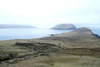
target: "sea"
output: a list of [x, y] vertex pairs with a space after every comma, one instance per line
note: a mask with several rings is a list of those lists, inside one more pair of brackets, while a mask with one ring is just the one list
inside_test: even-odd
[[[30, 39], [35, 38], [48, 37], [52, 35], [50, 34], [57, 34], [66, 33], [71, 31], [73, 30], [55, 30], [47, 28], [10, 28], [6, 29], [0, 29], [0, 40], [6, 40], [19, 39]], [[91, 29], [93, 33], [98, 34], [100, 37], [100, 28], [89, 28]]]

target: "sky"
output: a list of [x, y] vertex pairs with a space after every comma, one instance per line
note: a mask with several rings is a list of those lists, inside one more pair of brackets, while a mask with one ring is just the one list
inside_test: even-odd
[[[100, 26], [100, 0], [0, 0], [0, 24], [17, 24], [26, 25], [30, 25], [38, 27], [51, 27], [57, 24], [61, 24], [63, 23], [70, 24], [74, 24], [79, 25], [77, 24], [88, 25], [98, 27]], [[98, 26], [95, 26], [96, 25]]]

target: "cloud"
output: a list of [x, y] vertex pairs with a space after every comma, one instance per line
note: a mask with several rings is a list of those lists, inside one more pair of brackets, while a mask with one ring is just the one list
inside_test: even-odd
[[100, 20], [99, 18], [100, 16], [100, 0], [0, 0], [0, 23], [15, 24], [21, 24], [34, 25], [42, 27], [45, 26], [45, 27], [55, 25], [53, 24], [66, 23], [83, 24], [99, 24]]
[[56, 14], [62, 13], [67, 11], [67, 12], [77, 8], [80, 4], [74, 0], [69, 0], [71, 1], [67, 0], [1, 0], [1, 7], [2, 5], [1, 10], [7, 13], [10, 13], [16, 15], [32, 16], [50, 16]]

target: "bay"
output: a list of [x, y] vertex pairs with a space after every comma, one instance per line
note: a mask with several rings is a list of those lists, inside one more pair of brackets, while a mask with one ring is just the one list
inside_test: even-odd
[[55, 30], [43, 28], [10, 28], [8, 29], [0, 29], [0, 40], [4, 40], [15, 39], [28, 39], [35, 38], [39, 38], [47, 36], [50, 36], [52, 34], [58, 34], [68, 32], [72, 30]]
[[[72, 31], [73, 30], [56, 30], [44, 28], [11, 28], [7, 29], [0, 29], [0, 40], [4, 40], [15, 39], [28, 39], [35, 38], [39, 38], [47, 36], [50, 36], [52, 34], [59, 34]], [[91, 29], [93, 33], [98, 34], [100, 37], [100, 28], [94, 28], [90, 27], [89, 29]]]

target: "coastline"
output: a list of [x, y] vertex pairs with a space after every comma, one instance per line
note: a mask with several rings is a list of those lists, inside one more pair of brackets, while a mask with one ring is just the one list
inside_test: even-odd
[[[0, 52], [1, 58], [3, 61], [4, 62], [0, 64], [1, 66], [2, 67], [9, 67], [13, 66], [18, 67], [23, 66], [28, 67], [30, 63], [30, 67], [39, 67], [43, 66], [50, 67], [50, 66], [55, 67], [63, 67], [68, 65], [72, 67], [74, 67], [76, 65], [78, 67], [82, 67], [86, 66], [87, 67], [91, 67], [91, 64], [95, 64], [92, 66], [99, 67], [100, 63], [100, 44], [100, 38], [98, 38], [94, 35], [93, 34], [90, 30], [90, 29], [85, 28], [81, 28], [74, 31], [66, 33], [60, 34], [54, 35], [56, 36], [47, 37], [32, 39], [18, 39], [12, 40], [0, 41]], [[83, 65], [84, 63], [88, 63], [88, 65]], [[95, 59], [95, 63], [93, 62]], [[82, 31], [84, 32], [80, 32], [81, 31]], [[91, 59], [91, 63], [90, 61]], [[33, 64], [34, 62], [34, 66]], [[84, 36], [83, 34], [84, 33]]]

